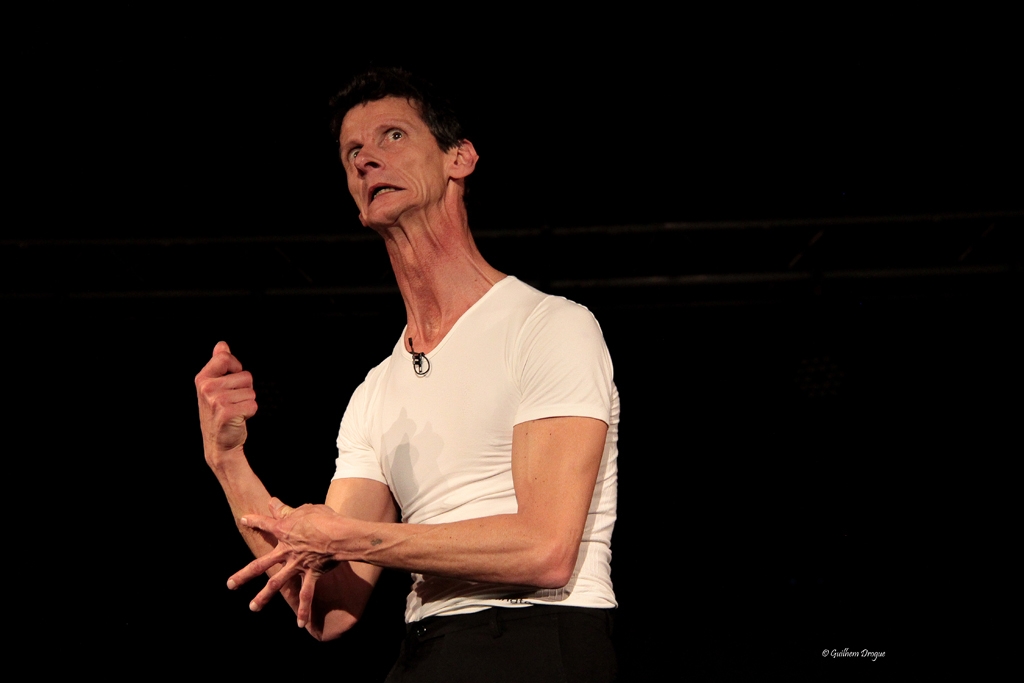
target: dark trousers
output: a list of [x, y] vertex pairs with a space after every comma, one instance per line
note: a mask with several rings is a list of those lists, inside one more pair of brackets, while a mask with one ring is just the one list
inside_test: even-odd
[[611, 640], [613, 610], [548, 606], [533, 606], [526, 608], [493, 608], [467, 615], [428, 618], [408, 625], [400, 656], [387, 679], [386, 683], [573, 683], [601, 683], [614, 681], [616, 677], [616, 659]]

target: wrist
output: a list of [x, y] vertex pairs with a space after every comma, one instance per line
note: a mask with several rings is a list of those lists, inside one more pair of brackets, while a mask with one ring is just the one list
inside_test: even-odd
[[331, 538], [329, 549], [333, 559], [340, 562], [345, 561], [369, 562], [369, 557], [382, 543], [381, 534], [374, 528], [378, 525], [340, 515], [336, 515], [331, 521], [331, 530], [329, 534]]
[[206, 447], [205, 452], [205, 458], [208, 465], [216, 474], [226, 473], [235, 466], [241, 464], [248, 465], [246, 457], [242, 446], [226, 450], [217, 448], [211, 445]]

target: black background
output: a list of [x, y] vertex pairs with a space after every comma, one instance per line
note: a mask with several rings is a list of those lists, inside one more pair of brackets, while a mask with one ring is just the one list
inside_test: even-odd
[[[354, 73], [371, 64], [405, 65], [450, 92], [482, 159], [470, 185], [470, 217], [485, 256], [502, 269], [591, 307], [605, 330], [622, 396], [619, 521], [613, 543], [619, 653], [624, 680], [646, 680], [667, 667], [699, 680], [744, 676], [766, 668], [796, 678], [913, 661], [910, 644], [931, 619], [923, 585], [950, 571], [938, 538], [955, 533], [970, 485], [949, 494], [950, 471], [1005, 453], [1018, 406], [1007, 389], [1019, 385], [1020, 133], [1013, 51], [997, 30], [1000, 18], [882, 31], [823, 17], [810, 30], [764, 31], [700, 19], [663, 33], [530, 30], [509, 41], [457, 21], [416, 41], [393, 34], [384, 16], [347, 24], [323, 16], [288, 22], [155, 16], [123, 8], [80, 29], [69, 17], [25, 20], [8, 45], [8, 211], [3, 246], [14, 443], [23, 465], [15, 497], [67, 511], [66, 526], [37, 540], [61, 559], [47, 564], [40, 628], [97, 639], [89, 663], [101, 667], [189, 668], [259, 674], [279, 665], [311, 675], [382, 679], [398, 649], [407, 576], [386, 571], [363, 623], [339, 642], [318, 645], [297, 629], [283, 602], [253, 616], [246, 607], [253, 591], [227, 592], [223, 581], [249, 559], [202, 455], [191, 379], [224, 338], [255, 377], [261, 410], [250, 424], [249, 458], [272, 492], [293, 505], [322, 498], [332, 474], [336, 429], [349, 395], [368, 369], [385, 356], [404, 322], [398, 293], [334, 291], [311, 298], [282, 296], [276, 273], [283, 258], [316, 287], [315, 268], [333, 268], [342, 283], [391, 286], [383, 252], [325, 238], [362, 234], [326, 126], [326, 100]], [[793, 288], [765, 276], [748, 285], [582, 287], [581, 279], [795, 272], [809, 279]], [[577, 228], [666, 224], [692, 227], [591, 240]], [[832, 648], [885, 650], [879, 663], [821, 657]], [[283, 237], [321, 235], [327, 266]], [[837, 270], [889, 275], [828, 280]], [[278, 250], [264, 265], [266, 243]]]

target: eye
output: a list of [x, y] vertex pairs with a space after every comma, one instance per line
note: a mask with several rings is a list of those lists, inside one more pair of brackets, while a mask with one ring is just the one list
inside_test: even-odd
[[386, 136], [388, 140], [395, 141], [402, 139], [404, 137], [404, 133], [398, 129], [392, 129], [387, 132]]
[[355, 147], [349, 151], [347, 155], [347, 159], [351, 162], [355, 160], [358, 155], [361, 148]]

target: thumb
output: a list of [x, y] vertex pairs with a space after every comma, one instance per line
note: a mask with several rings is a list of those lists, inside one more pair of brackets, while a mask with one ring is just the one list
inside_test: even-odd
[[272, 497], [268, 504], [275, 519], [282, 519], [295, 510], [285, 504], [276, 497]]
[[220, 353], [231, 354], [230, 349], [228, 344], [224, 341], [219, 341], [216, 345], [213, 351], [213, 355]]

